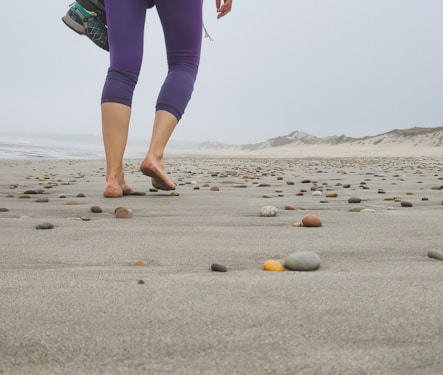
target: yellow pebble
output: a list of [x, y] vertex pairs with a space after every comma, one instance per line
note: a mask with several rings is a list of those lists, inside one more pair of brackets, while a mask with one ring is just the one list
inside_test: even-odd
[[285, 269], [283, 265], [279, 262], [275, 260], [270, 259], [270, 260], [265, 261], [263, 267], [264, 270], [269, 271], [281, 272], [285, 271]]
[[135, 266], [146, 266], [147, 264], [148, 263], [143, 260], [139, 260], [134, 262], [130, 265]]

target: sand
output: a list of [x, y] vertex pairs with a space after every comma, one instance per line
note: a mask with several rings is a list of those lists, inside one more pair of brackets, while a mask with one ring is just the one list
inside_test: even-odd
[[[169, 156], [167, 163], [172, 180], [178, 183], [179, 196], [171, 196], [169, 192], [150, 192], [149, 180], [138, 171], [139, 160], [129, 160], [125, 167], [128, 182], [147, 195], [104, 199], [104, 161], [30, 160], [0, 160], [0, 207], [9, 211], [0, 213], [1, 238], [0, 373], [9, 374], [440, 374], [443, 367], [443, 300], [441, 293], [443, 262], [426, 256], [429, 250], [443, 250], [442, 221], [443, 160], [428, 156], [354, 157], [273, 157]], [[262, 268], [265, 259], [283, 260], [287, 254], [303, 250], [315, 251], [321, 258], [321, 268], [312, 272], [266, 272]], [[295, 227], [307, 213], [319, 216], [324, 224], [319, 228]], [[121, 206], [132, 209], [133, 219], [115, 219], [114, 209]], [[279, 209], [277, 217], [259, 217], [262, 206], [273, 205]], [[212, 262], [227, 266], [228, 273], [210, 271]], [[46, 194], [22, 196], [27, 189], [43, 189]], [[51, 222], [55, 229], [35, 230], [36, 224]], [[357, 207], [373, 209], [374, 213], [350, 212]], [[132, 261], [145, 260], [148, 266], [134, 268]], [[402, 207], [395, 197], [411, 202], [413, 207]], [[347, 203], [350, 196], [364, 199], [360, 204]], [[326, 191], [337, 191], [337, 198], [325, 198]], [[103, 213], [91, 213], [90, 206], [101, 206]], [[323, 190], [322, 196], [312, 196], [312, 189]], [[37, 198], [48, 197], [48, 203], [36, 203]], [[287, 204], [297, 207], [292, 211], [283, 209]], [[220, 192], [209, 191], [211, 186], [219, 186]], [[89, 215], [90, 221], [78, 219]]]

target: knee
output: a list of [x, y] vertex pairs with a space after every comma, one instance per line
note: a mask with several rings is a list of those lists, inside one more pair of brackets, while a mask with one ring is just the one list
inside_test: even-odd
[[132, 106], [132, 99], [134, 90], [138, 80], [138, 72], [130, 71], [114, 67], [109, 67], [105, 83], [102, 94], [101, 103], [110, 102], [123, 104], [128, 106]]

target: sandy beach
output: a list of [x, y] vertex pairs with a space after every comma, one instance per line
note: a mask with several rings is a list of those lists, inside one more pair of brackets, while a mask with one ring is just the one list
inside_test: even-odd
[[[443, 251], [443, 162], [440, 154], [408, 155], [393, 152], [387, 156], [333, 154], [325, 150], [324, 157], [275, 155], [253, 156], [168, 156], [167, 167], [179, 195], [152, 190], [148, 179], [138, 171], [140, 160], [128, 160], [125, 166], [126, 178], [141, 195], [112, 199], [103, 198], [104, 160], [0, 160], [1, 277], [0, 282], [0, 374], [430, 374], [443, 373], [443, 299], [441, 295], [443, 261], [427, 257], [429, 250]], [[297, 251], [312, 251], [320, 255], [321, 267], [314, 271], [264, 272], [263, 263], [270, 258], [283, 262], [286, 256]], [[319, 216], [323, 226], [312, 228], [299, 225], [306, 214]], [[119, 206], [132, 210], [133, 218], [117, 219], [114, 213]], [[275, 206], [279, 212], [274, 218], [259, 215], [263, 206]], [[227, 267], [227, 272], [212, 272], [210, 267], [214, 262]], [[54, 225], [52, 229], [35, 229], [44, 222]], [[132, 266], [138, 259], [148, 263], [144, 266]], [[361, 203], [349, 203], [349, 198], [359, 198]], [[103, 212], [90, 212], [95, 205]]]

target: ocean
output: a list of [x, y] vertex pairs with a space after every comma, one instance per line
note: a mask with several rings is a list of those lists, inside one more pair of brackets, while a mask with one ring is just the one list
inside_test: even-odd
[[[62, 134], [49, 134], [11, 133], [0, 132], [0, 159], [34, 159], [38, 158], [43, 159], [81, 159], [88, 160], [105, 159], [102, 137], [98, 135], [72, 134], [60, 135]], [[125, 158], [136, 159], [144, 157], [149, 143], [149, 139], [143, 140], [135, 140], [129, 139], [125, 154]]]

